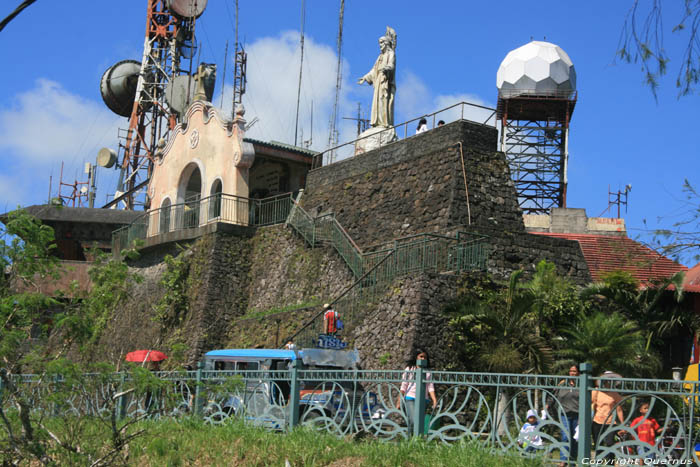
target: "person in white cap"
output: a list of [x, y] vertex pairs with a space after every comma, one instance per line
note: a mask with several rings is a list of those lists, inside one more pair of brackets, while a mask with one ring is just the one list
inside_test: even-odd
[[526, 416], [527, 421], [522, 427], [518, 439], [518, 444], [528, 452], [532, 452], [542, 446], [542, 439], [536, 432], [538, 424], [538, 420], [536, 411], [532, 409], [529, 409]]

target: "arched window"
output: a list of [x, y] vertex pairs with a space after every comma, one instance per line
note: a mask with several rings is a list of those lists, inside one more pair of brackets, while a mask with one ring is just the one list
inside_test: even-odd
[[209, 203], [209, 220], [216, 218], [221, 217], [222, 199], [222, 184], [220, 179], [216, 179], [213, 184], [210, 192]]
[[166, 198], [161, 204], [159, 224], [159, 233], [165, 233], [170, 231], [171, 213], [171, 202], [169, 198]]
[[200, 222], [199, 219], [201, 194], [202, 188], [202, 178], [200, 170], [196, 163], [190, 163], [182, 172], [178, 189], [178, 203], [183, 203], [178, 206], [177, 214], [178, 220], [177, 224], [183, 228], [191, 228], [198, 227]]

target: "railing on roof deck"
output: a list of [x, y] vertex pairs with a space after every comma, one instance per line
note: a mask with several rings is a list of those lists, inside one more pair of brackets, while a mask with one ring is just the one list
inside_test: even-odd
[[485, 126], [496, 126], [496, 109], [466, 102], [461, 102], [448, 107], [401, 123], [375, 134], [354, 140], [329, 149], [313, 156], [312, 169], [316, 169], [354, 156], [354, 149], [357, 142], [367, 138], [394, 131], [399, 139], [404, 139], [414, 136], [417, 123], [423, 118], [427, 119], [429, 128], [434, 129], [440, 120], [449, 123], [459, 120], [470, 121]]
[[192, 200], [151, 210], [145, 213], [130, 224], [112, 232], [112, 245], [113, 251], [120, 251], [133, 243], [137, 239], [143, 240], [149, 237], [171, 232], [201, 227], [213, 223], [219, 222], [244, 226], [263, 226], [284, 223], [289, 216], [292, 205], [291, 193], [279, 195], [262, 199], [252, 199], [226, 194], [218, 193], [205, 198]]

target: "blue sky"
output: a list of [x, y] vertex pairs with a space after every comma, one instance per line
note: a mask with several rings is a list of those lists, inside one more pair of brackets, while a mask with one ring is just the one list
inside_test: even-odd
[[[609, 184], [613, 191], [632, 183], [626, 220], [631, 237], [644, 234], [644, 229], [672, 224], [685, 209], [681, 189], [684, 179], [700, 185], [697, 166], [699, 149], [693, 138], [698, 96], [678, 98], [674, 83], [684, 37], [669, 32], [680, 13], [680, 2], [665, 2], [666, 48], [671, 55], [669, 75], [661, 83], [657, 102], [644, 84], [639, 65], [616, 64], [614, 60], [623, 20], [632, 0], [575, 2], [547, 1], [528, 2], [402, 1], [377, 2], [346, 0], [343, 51], [343, 82], [340, 116], [355, 116], [358, 101], [369, 110], [372, 89], [354, 84], [372, 65], [378, 53], [377, 39], [389, 24], [398, 34], [396, 122], [402, 122], [462, 100], [496, 106], [496, 70], [507, 52], [534, 39], [556, 43], [569, 54], [577, 70], [579, 99], [571, 123], [568, 207], [584, 207], [589, 216], [599, 216], [607, 207]], [[145, 27], [146, 0], [95, 2], [84, 0], [51, 1], [37, 0], [0, 33], [0, 56], [5, 64], [0, 79], [0, 198], [2, 209], [45, 202], [52, 174], [55, 195], [62, 160], [65, 164], [64, 180], [84, 179], [82, 168], [104, 146], [117, 148], [117, 128], [126, 128], [127, 120], [108, 111], [99, 94], [100, 77], [109, 66], [123, 59], [141, 59]], [[256, 138], [292, 142], [299, 60], [300, 0], [240, 0], [239, 35], [248, 52], [248, 92], [244, 98], [248, 119], [260, 118], [248, 135]], [[311, 136], [309, 122], [312, 104], [314, 109], [313, 148], [323, 150], [328, 139], [328, 125], [334, 98], [338, 0], [306, 0], [306, 42], [300, 118], [304, 140]], [[225, 42], [233, 49], [234, 0], [212, 0], [196, 26], [202, 61], [218, 63], [219, 77], [214, 103], [220, 105]], [[116, 171], [103, 169], [98, 173], [98, 206], [115, 190]], [[342, 121], [340, 142], [353, 138], [353, 122]], [[20, 0], [5, 0], [0, 7], [0, 17], [5, 17]], [[232, 61], [229, 57], [226, 85], [230, 89]]]

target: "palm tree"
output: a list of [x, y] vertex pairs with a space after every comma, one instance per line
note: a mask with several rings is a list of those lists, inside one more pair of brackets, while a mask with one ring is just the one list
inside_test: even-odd
[[658, 369], [659, 365], [658, 358], [647, 350], [645, 346], [646, 339], [643, 332], [639, 330], [634, 322], [627, 320], [619, 313], [607, 314], [601, 311], [597, 311], [588, 316], [581, 314], [578, 320], [573, 326], [562, 331], [566, 338], [566, 346], [558, 353], [573, 363], [588, 362], [592, 364], [594, 374], [600, 373], [605, 370], [612, 370], [628, 376], [638, 376], [647, 375]]
[[519, 287], [519, 280], [522, 275], [522, 270], [512, 272], [507, 288], [496, 303], [484, 304], [477, 310], [476, 317], [482, 328], [483, 337], [480, 356], [490, 371], [513, 373], [517, 372], [530, 373], [545, 373], [550, 367], [553, 361], [552, 349], [548, 346], [545, 340], [536, 333], [537, 317], [533, 312], [534, 296], [529, 289]]
[[[700, 329], [700, 317], [682, 306], [684, 296], [682, 286], [685, 272], [679, 272], [668, 278], [652, 282], [643, 288], [629, 273], [619, 271], [606, 275], [601, 283], [593, 284], [582, 291], [582, 298], [590, 300], [598, 298], [598, 309], [618, 312], [637, 324], [645, 339], [644, 350], [648, 353], [654, 350], [666, 350], [669, 345], [686, 343], [688, 348], [693, 335]], [[683, 356], [681, 362], [687, 357]]]

